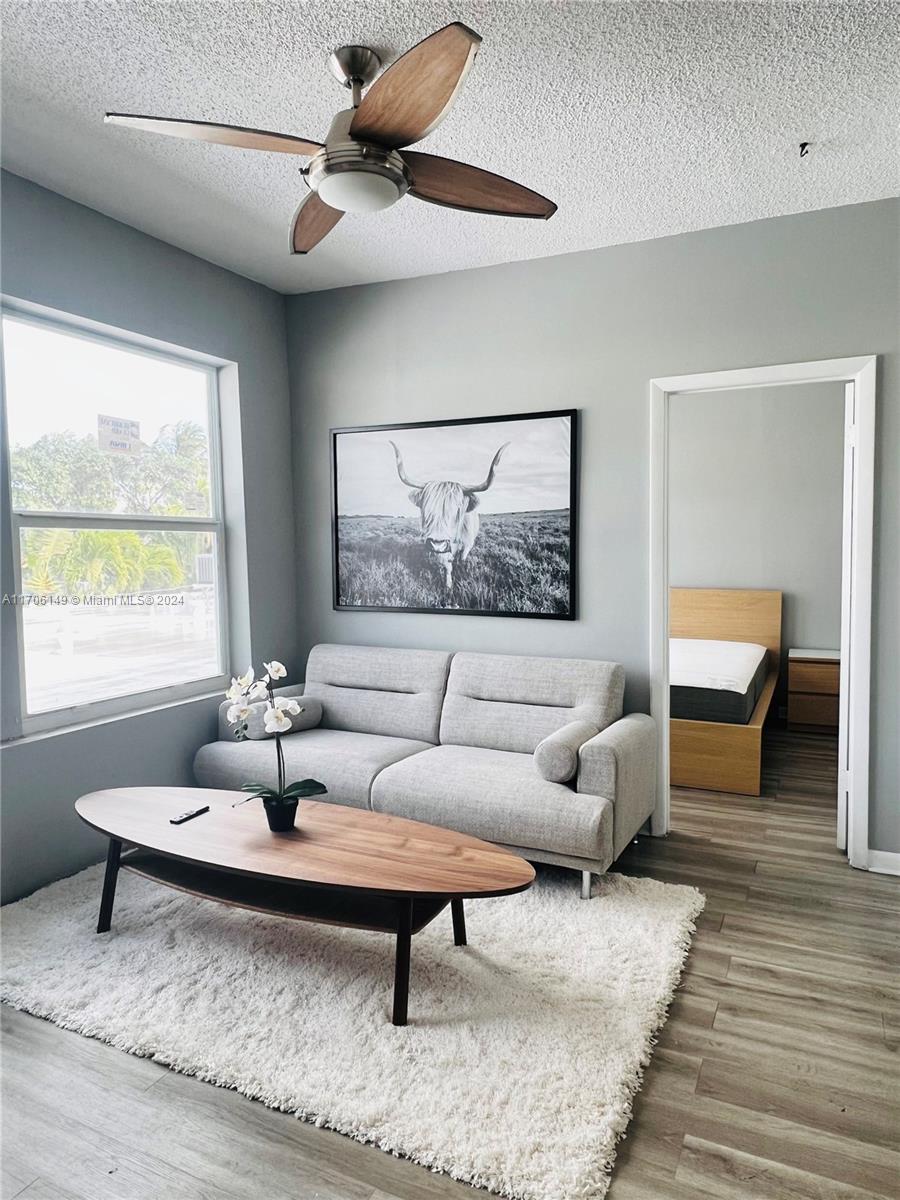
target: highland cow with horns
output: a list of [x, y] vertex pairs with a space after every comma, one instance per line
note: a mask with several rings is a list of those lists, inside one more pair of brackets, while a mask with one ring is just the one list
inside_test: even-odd
[[454, 481], [431, 481], [421, 484], [414, 483], [405, 473], [402, 457], [396, 444], [392, 441], [399, 479], [410, 489], [409, 499], [419, 508], [424, 544], [432, 561], [441, 569], [447, 594], [452, 591], [454, 566], [468, 558], [479, 531], [479, 516], [475, 510], [479, 504], [478, 494], [487, 491], [493, 481], [496, 468], [504, 451], [510, 443], [506, 442], [495, 453], [484, 481], [477, 485], [464, 485]]

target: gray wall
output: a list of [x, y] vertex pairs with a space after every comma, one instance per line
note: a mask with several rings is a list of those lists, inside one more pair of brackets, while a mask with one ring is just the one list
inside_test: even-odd
[[[294, 481], [298, 514], [297, 573], [302, 650], [319, 640], [608, 657], [623, 662], [629, 675], [628, 705], [648, 707], [648, 380], [655, 376], [869, 353], [880, 353], [874, 651], [872, 846], [900, 852], [897, 667], [900, 518], [900, 412], [898, 270], [898, 202], [888, 200], [498, 267], [292, 297], [287, 306], [294, 423]], [[338, 613], [331, 606], [328, 426], [506, 413], [566, 406], [582, 409], [579, 619], [576, 623], [438, 615]]]
[[[256, 660], [278, 654], [289, 666], [295, 638], [293, 547], [294, 526], [290, 492], [290, 413], [285, 342], [284, 298], [277, 294], [8, 173], [2, 174], [2, 288], [6, 294], [238, 363], [240, 439], [243, 447], [247, 564], [234, 563], [249, 588], [249, 614], [233, 614], [252, 626], [252, 652]], [[5, 745], [0, 755], [2, 794], [2, 899], [17, 897], [98, 857], [104, 844], [73, 815], [72, 803], [82, 792], [115, 784], [190, 784], [191, 751], [214, 734], [214, 700], [179, 705], [123, 721], [112, 721], [82, 730], [33, 738]], [[263, 474], [283, 483], [283, 503], [274, 503]], [[4, 579], [1, 590], [12, 592], [12, 581]]]
[[216, 736], [218, 699], [203, 699], [153, 710], [144, 714], [5, 744], [0, 752], [0, 836], [2, 840], [2, 904], [20, 897], [53, 880], [69, 875], [105, 855], [107, 841], [76, 818], [72, 805], [80, 795], [111, 786], [194, 785], [191, 765], [195, 749]]
[[[783, 590], [783, 659], [790, 647], [839, 648], [840, 641], [844, 386], [839, 383], [679, 395], [670, 400], [669, 475], [670, 583], [677, 587], [773, 588]], [[782, 692], [787, 688], [783, 663]]]

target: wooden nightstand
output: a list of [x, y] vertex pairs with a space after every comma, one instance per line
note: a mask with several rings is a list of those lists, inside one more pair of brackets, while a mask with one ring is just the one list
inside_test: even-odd
[[823, 649], [790, 649], [788, 657], [788, 729], [837, 733], [839, 720], [840, 651]]

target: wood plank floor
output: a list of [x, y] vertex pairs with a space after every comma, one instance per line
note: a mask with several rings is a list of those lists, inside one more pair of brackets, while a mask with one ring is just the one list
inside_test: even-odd
[[[898, 1058], [900, 1019], [897, 966], [900, 880], [850, 870], [834, 847], [835, 745], [830, 738], [774, 732], [767, 740], [764, 798], [742, 798], [681, 790], [674, 793], [672, 834], [666, 839], [643, 839], [624, 854], [619, 870], [699, 886], [708, 898], [683, 982], [645, 1078], [628, 1135], [621, 1145], [609, 1200], [794, 1200], [857, 1200], [900, 1197]], [[3, 1200], [289, 1200], [474, 1200], [481, 1193], [338, 1135], [308, 1126], [229, 1091], [213, 1087], [4, 1008]]]
[[804, 1198], [839, 1200], [900, 1196], [900, 1091], [896, 1018], [900, 1001], [900, 879], [851, 870], [835, 847], [836, 742], [828, 736], [774, 731], [766, 734], [763, 797], [749, 798], [673, 789], [673, 831], [667, 839], [642, 839], [619, 860], [622, 871], [700, 886], [708, 900], [672, 1014], [662, 1033], [614, 1173], [609, 1200], [680, 1200], [705, 1196], [745, 1200]]

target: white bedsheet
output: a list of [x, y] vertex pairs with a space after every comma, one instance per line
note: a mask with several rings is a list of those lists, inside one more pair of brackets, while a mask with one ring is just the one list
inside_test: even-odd
[[760, 644], [712, 640], [671, 638], [669, 643], [670, 651], [669, 685], [732, 691], [740, 693], [746, 692], [761, 660], [766, 655], [766, 648]]

